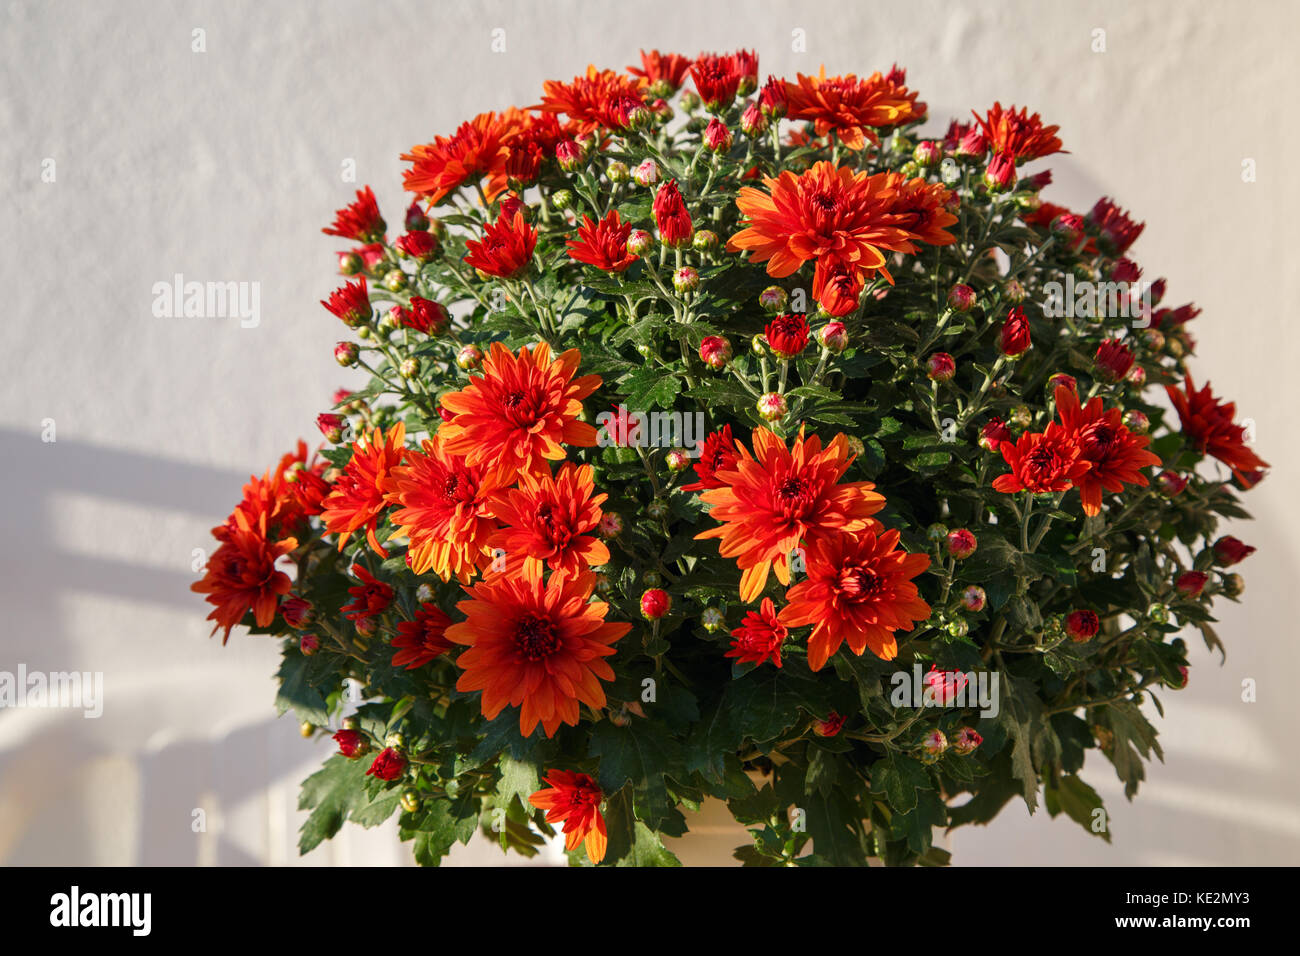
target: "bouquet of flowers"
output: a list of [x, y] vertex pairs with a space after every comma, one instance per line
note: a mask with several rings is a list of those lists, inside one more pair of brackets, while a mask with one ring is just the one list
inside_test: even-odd
[[327, 444], [313, 454], [304, 443], [246, 486], [199, 583], [216, 627], [281, 638], [278, 710], [295, 712], [305, 736], [331, 732], [339, 750], [302, 787], [304, 853], [351, 820], [372, 827], [394, 816], [420, 863], [431, 864], [478, 831], [528, 856], [560, 829], [574, 864], [672, 865], [664, 837], [682, 837], [703, 801], [722, 800], [749, 836], [734, 854], [747, 865], [944, 864], [935, 829], [987, 822], [1015, 797], [1111, 839], [1101, 799], [1079, 774], [1090, 751], [1111, 763], [1131, 798], [1160, 747], [1142, 704], [1187, 683], [1186, 627], [1221, 651], [1209, 605], [1243, 590], [1231, 567], [1254, 549], [1215, 529], [1268, 467], [1252, 450], [1253, 428], [1187, 371], [1194, 306], [1164, 307], [1164, 280], [1147, 283], [1128, 251], [1144, 227], [1106, 197], [1083, 216], [1039, 198], [1052, 175], [1021, 167], [1063, 150], [1055, 125], [1000, 103], [925, 139], [926, 108], [902, 72], [761, 79], [754, 53], [687, 57], [653, 51], [637, 66], [546, 82], [538, 105], [483, 114], [403, 156], [412, 202], [394, 236], [367, 186], [323, 232], [356, 244], [339, 254], [342, 285], [321, 304], [350, 332], [334, 356], [367, 376], [317, 419]]

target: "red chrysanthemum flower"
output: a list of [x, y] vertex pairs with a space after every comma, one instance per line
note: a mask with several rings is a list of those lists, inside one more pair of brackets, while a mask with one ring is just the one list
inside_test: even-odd
[[1247, 545], [1234, 536], [1228, 535], [1220, 538], [1212, 545], [1216, 563], [1222, 566], [1231, 566], [1245, 559], [1257, 550], [1254, 546]]
[[693, 233], [693, 225], [692, 220], [679, 191], [675, 179], [664, 183], [658, 188], [653, 204], [653, 210], [661, 241], [670, 246], [683, 245], [691, 240]]
[[466, 263], [486, 274], [503, 278], [511, 278], [523, 272], [531, 261], [537, 238], [537, 232], [526, 220], [522, 212], [516, 212], [513, 217], [500, 216], [496, 222], [485, 225], [482, 239], [466, 241], [467, 255], [463, 258]]
[[656, 95], [667, 96], [676, 91], [681, 85], [691, 62], [690, 58], [674, 53], [662, 53], [658, 50], [646, 51], [640, 50], [641, 67], [628, 66], [626, 70], [641, 79]]
[[1112, 382], [1117, 382], [1123, 379], [1133, 366], [1134, 356], [1119, 339], [1105, 339], [1099, 346], [1094, 358], [1094, 366], [1100, 377]]
[[392, 646], [396, 651], [392, 660], [392, 666], [414, 669], [430, 662], [450, 649], [453, 645], [445, 638], [445, 631], [451, 623], [450, 617], [433, 603], [424, 603], [416, 613], [413, 620], [397, 623], [397, 634], [392, 641]]
[[405, 233], [394, 241], [394, 246], [401, 254], [426, 263], [432, 256], [438, 247], [438, 241], [434, 234], [424, 230]]
[[410, 539], [407, 562], [415, 574], [433, 572], [445, 581], [454, 576], [464, 584], [490, 560], [488, 540], [497, 527], [490, 505], [492, 496], [512, 479], [489, 461], [470, 464], [463, 456], [449, 450], [445, 426], [422, 444], [422, 451], [407, 451], [406, 464], [393, 468], [383, 487], [386, 502], [396, 507], [391, 520]]
[[385, 433], [376, 427], [368, 437], [363, 434], [352, 446], [352, 456], [342, 475], [336, 480], [333, 490], [323, 501], [322, 516], [327, 532], [339, 535], [339, 550], [343, 549], [353, 532], [362, 527], [366, 527], [367, 539], [373, 549], [382, 556], [388, 557], [376, 536], [378, 520], [385, 507], [383, 486], [391, 469], [400, 464], [405, 453], [405, 424], [399, 421]]
[[385, 748], [376, 757], [366, 774], [375, 776], [382, 780], [390, 782], [402, 777], [408, 762], [406, 758], [393, 748]]
[[1055, 135], [1060, 126], [1044, 126], [1038, 113], [1030, 115], [1024, 107], [1017, 112], [1014, 105], [1008, 110], [1004, 110], [998, 101], [983, 117], [971, 111], [989, 143], [994, 153], [1014, 158], [1017, 164], [1063, 151], [1061, 140]]
[[603, 514], [600, 507], [608, 496], [595, 493], [592, 466], [567, 462], [553, 478], [549, 473], [538, 476], [525, 474], [520, 477], [519, 488], [496, 492], [491, 506], [502, 526], [489, 541], [490, 548], [505, 550], [506, 574], [521, 573], [526, 581], [540, 581], [545, 567], [553, 573], [576, 575], [590, 567], [600, 567], [610, 560], [609, 548], [594, 536]]
[[723, 54], [701, 53], [690, 66], [691, 75], [701, 99], [708, 109], [716, 111], [729, 107], [735, 98], [742, 80], [746, 77], [747, 64], [734, 54]]
[[251, 610], [258, 627], [268, 627], [274, 620], [280, 597], [289, 592], [292, 582], [289, 576], [274, 567], [279, 558], [297, 548], [297, 540], [291, 537], [273, 542], [267, 539], [267, 516], [264, 512], [253, 521], [245, 511], [235, 510], [230, 523], [221, 529], [220, 545], [207, 561], [204, 578], [190, 585], [192, 591], [206, 595], [205, 600], [215, 606], [206, 618], [214, 621], [213, 633], [224, 627], [223, 646], [228, 640], [231, 629]]
[[505, 164], [510, 153], [506, 141], [510, 128], [505, 118], [489, 111], [461, 125], [452, 137], [436, 137], [433, 143], [413, 147], [410, 153], [401, 155], [401, 160], [412, 163], [412, 167], [404, 172], [403, 180], [404, 188], [426, 199], [431, 206], [436, 206], [449, 194], [463, 184], [480, 182], [484, 177], [489, 177], [485, 192], [489, 202], [506, 188]]
[[718, 472], [732, 470], [739, 456], [731, 432], [731, 426], [727, 424], [717, 431], [705, 436], [703, 448], [694, 465], [697, 482], [681, 486], [683, 491], [694, 491], [725, 487], [725, 483], [717, 478]]
[[870, 517], [885, 505], [871, 482], [838, 483], [851, 463], [846, 437], [839, 433], [824, 449], [818, 435], [805, 439], [802, 428], [791, 449], [769, 429], [759, 428], [753, 434], [754, 455], [737, 442], [738, 457], [733, 468], [714, 474], [725, 486], [703, 491], [700, 498], [711, 507], [709, 515], [721, 525], [696, 535], [696, 539], [720, 538], [719, 555], [735, 559], [742, 572], [740, 599], [749, 604], [761, 593], [773, 568], [782, 585], [790, 582], [789, 556], [802, 542], [808, 545], [824, 537], [878, 528], [880, 524]]
[[1044, 433], [1025, 432], [1014, 445], [1011, 441], [1002, 441], [999, 450], [1012, 470], [1009, 474], [998, 477], [991, 483], [994, 489], [1005, 494], [1026, 491], [1033, 493], [1054, 493], [1068, 490], [1088, 471], [1089, 463], [1081, 457], [1079, 447], [1060, 425], [1052, 422]]
[[1140, 469], [1161, 464], [1159, 457], [1146, 450], [1150, 438], [1134, 435], [1122, 422], [1122, 414], [1119, 408], [1104, 410], [1101, 396], [1094, 397], [1082, 409], [1076, 393], [1067, 387], [1059, 385], [1054, 395], [1062, 426], [1079, 449], [1080, 457], [1091, 467], [1074, 481], [1080, 491], [1085, 515], [1097, 515], [1101, 509], [1102, 491], [1121, 492], [1124, 484], [1149, 485], [1148, 479]]
[[366, 280], [363, 275], [354, 282], [348, 281], [340, 288], [332, 292], [326, 300], [321, 300], [320, 304], [351, 328], [369, 320], [372, 314]]
[[363, 752], [364, 738], [359, 730], [346, 728], [338, 731], [332, 736], [339, 746], [339, 753], [350, 759], [360, 756]]
[[561, 444], [588, 447], [596, 446], [597, 434], [593, 426], [577, 420], [582, 411], [581, 401], [602, 384], [597, 374], [573, 378], [582, 356], [573, 348], [552, 359], [547, 343], [521, 348], [517, 356], [495, 341], [479, 375], [471, 376], [469, 385], [463, 390], [443, 396], [441, 405], [453, 415], [439, 430], [448, 451], [465, 456], [470, 464], [499, 464], [510, 472], [536, 472], [546, 469], [546, 460], [561, 460], [566, 456]]
[[382, 614], [392, 603], [394, 592], [390, 585], [377, 579], [364, 566], [356, 565], [353, 570], [361, 584], [349, 587], [348, 592], [352, 596], [352, 600], [341, 608], [343, 615], [355, 622]]
[[599, 223], [584, 215], [578, 230], [577, 238], [567, 240], [566, 244], [571, 258], [594, 266], [606, 272], [623, 272], [639, 258], [627, 251], [627, 239], [633, 227], [632, 222], [621, 222], [617, 210], [611, 210]]
[[1107, 197], [1101, 197], [1087, 215], [1086, 220], [1097, 228], [1108, 246], [1107, 254], [1123, 256], [1144, 230], [1145, 223], [1135, 223], [1126, 211], [1119, 207]]
[[1234, 423], [1236, 411], [1235, 402], [1222, 403], [1214, 397], [1209, 384], [1198, 390], [1189, 374], [1185, 379], [1183, 391], [1171, 386], [1166, 386], [1166, 391], [1179, 416], [1183, 432], [1199, 451], [1210, 454], [1228, 466], [1239, 480], [1246, 482], [1249, 475], [1270, 466], [1245, 445], [1245, 427]]
[[778, 314], [765, 327], [765, 336], [769, 347], [779, 358], [788, 359], [797, 356], [807, 347], [810, 337], [810, 331], [806, 315], [802, 314]]
[[399, 312], [399, 324], [430, 336], [439, 335], [446, 331], [450, 324], [450, 314], [444, 305], [412, 294], [410, 309]]
[[566, 115], [575, 127], [575, 132], [590, 132], [598, 128], [619, 129], [623, 122], [617, 114], [617, 105], [628, 98], [640, 100], [643, 81], [629, 77], [612, 70], [597, 70], [593, 65], [589, 65], [585, 76], [574, 77], [570, 84], [552, 80], [544, 82], [544, 96], [538, 108], [547, 113]]
[[563, 822], [566, 850], [571, 851], [583, 842], [589, 861], [599, 863], [604, 857], [607, 847], [607, 831], [599, 807], [604, 797], [602, 790], [590, 776], [580, 773], [552, 769], [545, 776], [548, 788], [530, 794], [529, 801], [533, 806], [546, 811], [545, 819], [549, 823]]
[[797, 82], [786, 82], [785, 90], [790, 120], [812, 120], [817, 137], [834, 134], [844, 145], [854, 150], [861, 150], [867, 142], [878, 143], [874, 129], [906, 123], [925, 118], [926, 104], [916, 102], [917, 94], [908, 91], [893, 71], [888, 77], [878, 72], [863, 80], [852, 74], [827, 78], [823, 67], [817, 77], [797, 74]]
[[808, 547], [807, 577], [789, 589], [779, 620], [788, 627], [814, 625], [808, 643], [809, 669], [819, 671], [844, 642], [859, 657], [868, 648], [884, 661], [897, 657], [896, 630], [912, 631], [915, 622], [927, 619], [932, 611], [911, 580], [930, 566], [929, 556], [898, 551], [899, 531], [890, 530], [878, 535], [869, 529], [856, 536], [841, 534], [820, 538]]
[[776, 279], [792, 275], [806, 261], [830, 256], [863, 272], [885, 271], [886, 251], [910, 252], [915, 250], [893, 212], [896, 191], [888, 173], [871, 175], [822, 161], [800, 176], [786, 170], [778, 179], [764, 179], [768, 192], [752, 187], [742, 187], [735, 202], [746, 217], [744, 228], [729, 239], [726, 248], [733, 252], [748, 250], [754, 263], [767, 263], [767, 273]]
[[469, 598], [456, 605], [468, 618], [447, 628], [446, 639], [467, 647], [455, 661], [464, 671], [456, 686], [459, 691], [482, 691], [481, 709], [485, 718], [492, 720], [507, 706], [520, 707], [520, 733], [528, 737], [540, 722], [549, 738], [564, 724], [577, 726], [580, 702], [592, 708], [603, 708], [607, 701], [600, 681], [612, 681], [615, 673], [604, 659], [616, 653], [612, 646], [632, 628], [628, 623], [605, 621], [608, 605], [591, 599], [596, 575], [585, 573], [576, 576], [556, 575], [544, 584], [509, 575], [493, 575], [466, 590]]
[[376, 199], [369, 185], [356, 192], [356, 201], [336, 211], [333, 227], [321, 229], [324, 234], [331, 235], [366, 243], [374, 242], [383, 238], [386, 228], [386, 224], [379, 211]]
[[788, 635], [788, 628], [780, 622], [771, 598], [764, 597], [758, 612], [751, 611], [747, 612], [739, 627], [731, 631], [733, 639], [730, 650], [723, 656], [737, 659], [738, 663], [751, 663], [759, 665], [770, 659], [777, 668], [782, 667], [781, 652], [783, 643]]

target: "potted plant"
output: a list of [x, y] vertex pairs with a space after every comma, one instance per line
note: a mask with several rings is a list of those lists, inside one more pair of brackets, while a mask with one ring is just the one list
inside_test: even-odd
[[538, 106], [483, 114], [403, 156], [411, 207], [391, 230], [368, 186], [323, 231], [353, 244], [339, 254], [343, 284], [321, 304], [348, 329], [335, 358], [366, 375], [317, 420], [327, 444], [313, 455], [304, 442], [246, 487], [198, 584], [224, 640], [237, 625], [283, 642], [277, 708], [296, 713], [305, 734], [332, 733], [340, 749], [302, 788], [304, 853], [350, 820], [371, 827], [395, 815], [419, 862], [431, 864], [481, 828], [508, 850], [529, 854], [560, 829], [574, 863], [672, 865], [664, 840], [683, 836], [689, 811], [715, 799], [750, 833], [734, 855], [748, 865], [944, 864], [934, 829], [988, 821], [1012, 798], [1068, 816], [1110, 840], [1100, 797], [1078, 774], [1090, 750], [1110, 761], [1132, 797], [1159, 742], [1142, 706], [1187, 682], [1186, 625], [1221, 650], [1209, 605], [1243, 589], [1231, 566], [1254, 550], [1215, 528], [1264, 473], [1247, 425], [1188, 372], [1194, 306], [1166, 307], [1163, 280], [1149, 283], [1128, 251], [1143, 227], [1107, 198], [1083, 216], [1039, 198], [1051, 175], [1022, 168], [1063, 148], [1039, 115], [997, 104], [929, 139], [916, 132], [929, 116], [902, 72], [761, 79], [755, 54], [643, 54], [641, 65], [546, 83]]

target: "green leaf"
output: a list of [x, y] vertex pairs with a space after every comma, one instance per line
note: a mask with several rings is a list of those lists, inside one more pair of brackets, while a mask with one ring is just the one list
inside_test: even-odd
[[308, 683], [309, 658], [296, 649], [287, 647], [277, 675], [280, 683], [275, 702], [277, 714], [282, 715], [291, 707], [298, 719], [320, 727], [329, 724], [329, 710], [322, 694]]
[[304, 781], [301, 788], [298, 809], [313, 811], [300, 829], [299, 852], [305, 855], [326, 839], [331, 838], [339, 831], [353, 809], [367, 802], [362, 788], [368, 763], [363, 760], [353, 760], [336, 753], [328, 759], [322, 768]]
[[[1044, 800], [1047, 811], [1053, 818], [1063, 812], [1071, 819], [1107, 842], [1111, 842], [1108, 818], [1105, 814], [1103, 802], [1096, 791], [1075, 774], [1061, 776], [1056, 786], [1049, 784], [1044, 788]], [[1094, 824], [1099, 819], [1105, 824], [1098, 830]], [[1097, 809], [1102, 811], [1100, 817], [1096, 816]]]

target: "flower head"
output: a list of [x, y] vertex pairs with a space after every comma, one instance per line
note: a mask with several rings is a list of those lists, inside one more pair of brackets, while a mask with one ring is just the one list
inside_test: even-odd
[[1076, 392], [1063, 385], [1055, 391], [1055, 400], [1063, 429], [1078, 448], [1080, 459], [1088, 464], [1088, 470], [1074, 479], [1080, 493], [1085, 514], [1096, 515], [1100, 510], [1103, 491], [1122, 492], [1124, 484], [1148, 485], [1148, 478], [1140, 472], [1144, 467], [1161, 465], [1159, 457], [1146, 450], [1150, 438], [1135, 435], [1123, 424], [1121, 411], [1117, 408], [1104, 410], [1101, 396], [1093, 397], [1085, 407], [1081, 406]]
[[653, 204], [653, 210], [661, 241], [670, 246], [684, 245], [690, 241], [693, 235], [693, 226], [691, 218], [679, 191], [675, 180], [670, 180], [659, 186]]
[[373, 242], [383, 238], [387, 225], [380, 214], [375, 196], [369, 185], [356, 192], [356, 201], [336, 211], [333, 226], [321, 230], [326, 234], [362, 242]]
[[491, 548], [505, 550], [506, 574], [521, 573], [527, 581], [540, 581], [545, 567], [558, 574], [576, 575], [590, 567], [599, 567], [610, 561], [610, 551], [596, 536], [602, 516], [601, 506], [608, 496], [595, 493], [592, 466], [566, 462], [553, 477], [549, 472], [539, 475], [522, 474], [518, 487], [499, 491], [493, 496], [492, 509], [501, 525], [489, 542]]
[[466, 240], [467, 255], [463, 258], [466, 263], [486, 274], [503, 278], [509, 278], [521, 274], [530, 265], [537, 238], [537, 232], [526, 220], [522, 212], [517, 211], [513, 217], [507, 219], [504, 215], [495, 222], [485, 225], [483, 236], [480, 240]]
[[551, 769], [545, 776], [547, 787], [530, 795], [529, 801], [533, 806], [546, 811], [545, 819], [550, 823], [563, 822], [566, 850], [573, 851], [581, 842], [584, 846], [591, 863], [599, 863], [604, 857], [607, 847], [607, 835], [605, 823], [599, 808], [605, 794], [588, 774]]
[[844, 642], [859, 657], [869, 648], [879, 658], [891, 661], [897, 654], [896, 630], [912, 630], [915, 622], [927, 619], [932, 611], [911, 580], [929, 566], [930, 558], [923, 554], [911, 554], [898, 550], [899, 531], [891, 530], [878, 534], [868, 529], [856, 535], [841, 534], [816, 538], [807, 549], [807, 577], [790, 588], [786, 595], [787, 604], [778, 619], [788, 627], [814, 625], [808, 643], [809, 668], [819, 671]]
[[1037, 113], [1030, 115], [1025, 107], [1017, 111], [1014, 105], [1009, 109], [1004, 109], [998, 101], [984, 116], [973, 114], [977, 123], [991, 147], [994, 153], [1006, 156], [1018, 163], [1061, 152], [1062, 141], [1055, 135], [1060, 126], [1045, 126]]
[[878, 143], [875, 129], [903, 124], [924, 118], [926, 111], [925, 103], [917, 103], [917, 93], [907, 91], [900, 74], [892, 72], [887, 76], [878, 72], [863, 80], [852, 74], [827, 78], [824, 66], [816, 77], [797, 74], [797, 82], [785, 82], [785, 93], [790, 119], [812, 121], [818, 138], [833, 134], [850, 149], [861, 150], [867, 142]]
[[350, 327], [354, 327], [370, 319], [372, 312], [367, 287], [366, 278], [362, 276], [354, 282], [348, 281], [340, 288], [332, 292], [326, 300], [321, 300], [320, 304]]
[[1240, 480], [1244, 474], [1256, 472], [1269, 466], [1245, 445], [1245, 427], [1234, 423], [1235, 403], [1224, 403], [1215, 398], [1209, 384], [1198, 390], [1189, 374], [1182, 390], [1166, 385], [1167, 393], [1179, 416], [1183, 432], [1198, 450], [1211, 455], [1228, 465]]
[[447, 628], [446, 639], [466, 647], [455, 661], [464, 672], [455, 686], [461, 691], [482, 691], [481, 708], [485, 718], [492, 720], [507, 706], [520, 707], [519, 730], [526, 737], [541, 723], [548, 738], [563, 724], [577, 725], [580, 702], [594, 708], [605, 707], [606, 697], [600, 681], [613, 681], [614, 673], [604, 658], [616, 653], [612, 646], [631, 629], [631, 624], [605, 621], [608, 605], [591, 599], [596, 577], [589, 573], [553, 576], [544, 584], [505, 574], [492, 575], [465, 591], [469, 597], [456, 605], [468, 618]]
[[737, 659], [738, 663], [762, 664], [769, 659], [778, 669], [782, 666], [781, 651], [783, 643], [788, 635], [788, 628], [780, 622], [771, 598], [764, 597], [759, 610], [747, 612], [739, 627], [731, 631], [732, 639], [731, 649], [723, 656]]
[[490, 201], [507, 187], [505, 165], [510, 154], [508, 142], [519, 121], [517, 117], [490, 112], [481, 114], [462, 124], [452, 137], [436, 137], [433, 143], [416, 146], [399, 158], [413, 165], [403, 175], [405, 189], [422, 197], [434, 207], [461, 185], [480, 182], [485, 176], [489, 179], [484, 193]]
[[192, 591], [206, 595], [205, 600], [215, 606], [207, 618], [214, 621], [213, 633], [224, 627], [223, 645], [228, 640], [231, 629], [251, 610], [258, 626], [267, 627], [274, 619], [280, 596], [289, 592], [292, 582], [289, 576], [275, 567], [278, 559], [297, 547], [294, 537], [272, 542], [267, 539], [267, 514], [263, 512], [255, 518], [238, 508], [231, 518], [231, 524], [222, 529], [221, 544], [208, 560], [204, 577], [190, 586]]
[[790, 582], [789, 555], [801, 542], [809, 546], [823, 538], [880, 527], [871, 516], [884, 506], [884, 499], [869, 482], [839, 483], [851, 462], [846, 437], [840, 434], [824, 447], [819, 436], [805, 438], [802, 429], [790, 448], [770, 430], [761, 427], [753, 433], [754, 455], [737, 442], [737, 458], [731, 468], [712, 475], [723, 485], [700, 493], [719, 526], [696, 535], [697, 539], [720, 538], [719, 555], [736, 559], [742, 573], [740, 596], [748, 604], [761, 593], [773, 568], [782, 585]]
[[625, 270], [639, 258], [627, 250], [627, 239], [633, 227], [631, 222], [621, 222], [617, 210], [612, 210], [597, 223], [584, 214], [576, 239], [569, 239], [566, 243], [571, 258], [594, 266], [602, 271], [618, 273]]
[[581, 400], [592, 394], [602, 381], [598, 375], [573, 377], [582, 356], [573, 348], [552, 359], [547, 343], [521, 348], [517, 356], [495, 341], [480, 371], [463, 390], [443, 396], [442, 404], [453, 416], [439, 430], [447, 451], [463, 456], [470, 465], [499, 464], [509, 471], [532, 472], [544, 470], [546, 460], [562, 460], [566, 455], [561, 443], [589, 448], [597, 444], [596, 428], [577, 419], [582, 410]]
[[396, 652], [393, 656], [392, 666], [413, 669], [428, 663], [449, 650], [453, 645], [446, 640], [445, 633], [451, 621], [448, 615], [433, 603], [424, 603], [416, 613], [413, 620], [397, 623], [397, 634], [392, 641], [392, 646]]
[[1001, 441], [999, 451], [1013, 471], [995, 479], [991, 485], [997, 491], [1007, 493], [1026, 491], [1033, 493], [1058, 492], [1069, 490], [1089, 469], [1088, 462], [1080, 457], [1079, 447], [1061, 427], [1052, 422], [1044, 433], [1025, 432], [1014, 445], [1010, 440]]
[[388, 556], [376, 537], [378, 520], [386, 505], [383, 486], [391, 469], [400, 464], [405, 454], [405, 424], [399, 421], [385, 433], [377, 427], [367, 436], [363, 434], [352, 446], [352, 457], [330, 493], [322, 502], [322, 516], [327, 532], [339, 535], [339, 550], [343, 549], [353, 532], [365, 526], [370, 546], [383, 557]]
[[708, 434], [705, 438], [700, 455], [693, 466], [698, 481], [681, 487], [685, 491], [695, 491], [726, 486], [717, 476], [719, 471], [731, 470], [739, 456], [731, 431], [731, 425], [727, 424], [717, 431]]
[[357, 578], [362, 582], [358, 585], [352, 586], [347, 591], [354, 599], [340, 609], [344, 615], [355, 623], [365, 618], [370, 618], [382, 613], [387, 609], [392, 602], [394, 595], [392, 587], [386, 583], [377, 579], [364, 567], [358, 565], [353, 569]]

